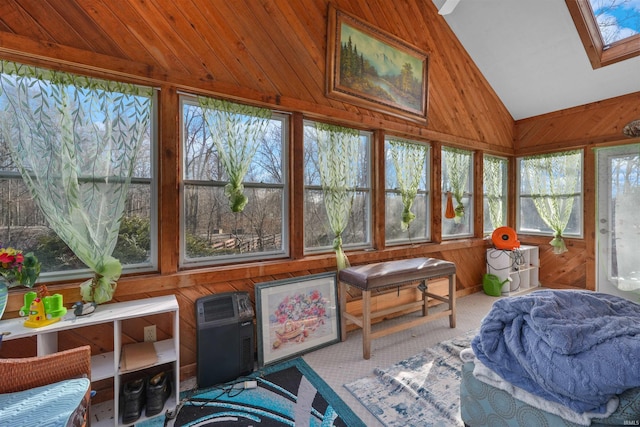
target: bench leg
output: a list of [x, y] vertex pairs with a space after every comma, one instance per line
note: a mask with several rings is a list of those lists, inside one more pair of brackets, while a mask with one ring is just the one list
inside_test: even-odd
[[370, 359], [371, 349], [371, 336], [370, 338], [371, 330], [371, 290], [367, 290], [362, 292], [363, 305], [362, 318], [362, 325], [363, 347], [363, 358], [367, 360]]
[[422, 302], [423, 300], [422, 313], [423, 317], [429, 316], [428, 315], [428, 307], [427, 286], [427, 282], [426, 280], [422, 280], [421, 285], [417, 288], [421, 289], [422, 293]]
[[450, 319], [450, 327], [455, 329], [456, 325], [456, 274], [452, 274], [449, 278], [449, 309], [451, 310]]
[[340, 333], [341, 341], [345, 341], [347, 336], [347, 320], [344, 314], [347, 310], [347, 303], [346, 305], [347, 297], [346, 298], [347, 290], [347, 285], [340, 281], [338, 289], [339, 295], [340, 324]]

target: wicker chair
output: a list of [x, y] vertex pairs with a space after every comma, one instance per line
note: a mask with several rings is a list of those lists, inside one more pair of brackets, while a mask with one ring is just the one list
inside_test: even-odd
[[[91, 368], [91, 351], [88, 345], [43, 356], [35, 357], [0, 359], [0, 393], [12, 393], [25, 391], [37, 387], [53, 384], [64, 380], [82, 378], [90, 378]], [[91, 388], [89, 386], [82, 401], [73, 413], [67, 426], [89, 426], [89, 413]]]

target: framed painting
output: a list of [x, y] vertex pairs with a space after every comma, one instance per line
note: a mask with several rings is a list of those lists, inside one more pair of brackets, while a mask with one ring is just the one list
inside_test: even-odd
[[258, 347], [258, 363], [260, 367], [284, 360], [339, 341], [340, 329], [337, 290], [337, 274], [333, 272], [257, 284], [255, 288], [256, 294], [257, 333]]
[[415, 47], [352, 16], [330, 6], [328, 18], [327, 69], [326, 92], [328, 97], [348, 102], [407, 119], [426, 123], [427, 117], [428, 65], [428, 55]]

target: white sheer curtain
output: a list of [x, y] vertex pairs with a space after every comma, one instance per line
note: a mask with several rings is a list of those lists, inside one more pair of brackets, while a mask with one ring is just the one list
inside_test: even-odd
[[637, 182], [635, 188], [629, 188], [628, 190], [617, 195], [614, 206], [615, 212], [615, 218], [614, 225], [616, 240], [616, 249], [615, 261], [617, 268], [617, 285], [620, 290], [627, 291], [640, 291], [640, 257], [637, 248], [640, 235], [640, 219], [638, 216], [638, 211], [640, 207], [640, 187]]
[[5, 108], [0, 120], [3, 135], [11, 150], [11, 155], [32, 195], [52, 228], [82, 262], [96, 274], [80, 285], [83, 300], [103, 303], [112, 299], [122, 268], [120, 261], [112, 256], [116, 243], [133, 170], [141, 141], [148, 136], [153, 89], [122, 83], [106, 81], [38, 68], [0, 60], [0, 105]]

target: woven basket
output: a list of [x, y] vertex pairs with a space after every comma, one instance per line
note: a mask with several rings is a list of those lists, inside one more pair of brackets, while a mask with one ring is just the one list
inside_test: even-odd
[[0, 359], [0, 393], [16, 392], [72, 378], [86, 377], [90, 378], [91, 355], [89, 345], [59, 352], [48, 355], [35, 357]]

